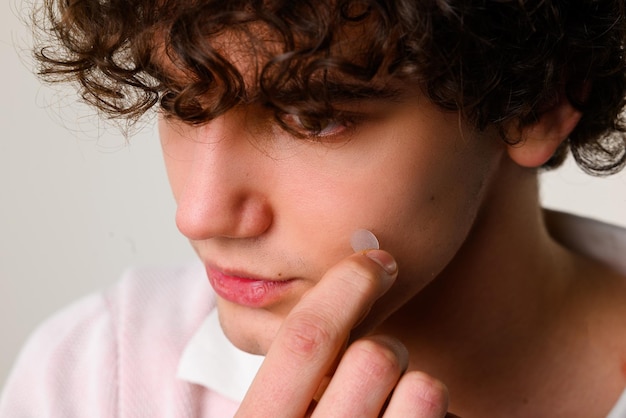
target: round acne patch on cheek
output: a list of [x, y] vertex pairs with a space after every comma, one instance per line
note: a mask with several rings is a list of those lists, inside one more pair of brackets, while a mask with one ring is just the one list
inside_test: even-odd
[[365, 229], [359, 229], [354, 232], [351, 237], [350, 243], [352, 248], [355, 252], [359, 252], [367, 250], [376, 249], [380, 249], [378, 240], [374, 234], [370, 231]]

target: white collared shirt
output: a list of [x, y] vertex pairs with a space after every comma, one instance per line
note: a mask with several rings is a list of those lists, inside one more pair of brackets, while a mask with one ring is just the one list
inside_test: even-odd
[[209, 388], [239, 403], [243, 398], [262, 363], [264, 357], [247, 353], [238, 349], [226, 337], [220, 325], [216, 308], [209, 315], [185, 348], [179, 364], [177, 376], [181, 379]]

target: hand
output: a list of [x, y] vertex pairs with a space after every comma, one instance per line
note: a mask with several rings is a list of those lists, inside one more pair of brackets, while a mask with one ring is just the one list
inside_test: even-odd
[[441, 383], [420, 372], [404, 373], [408, 363], [408, 353], [402, 344], [392, 338], [380, 336], [362, 338], [353, 343], [344, 351], [351, 330], [367, 313], [374, 302], [391, 286], [397, 275], [397, 265], [389, 254], [380, 250], [371, 250], [365, 253], [353, 254], [329, 270], [318, 284], [308, 292], [286, 318], [236, 416], [240, 418], [279, 417], [283, 418], [322, 417], [406, 417], [440, 418], [446, 416], [447, 402], [447, 391]]

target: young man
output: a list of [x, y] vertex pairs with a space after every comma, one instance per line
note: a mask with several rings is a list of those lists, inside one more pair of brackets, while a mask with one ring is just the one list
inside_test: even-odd
[[[92, 298], [55, 319], [36, 334], [18, 363], [0, 409], [5, 415], [204, 416], [277, 417], [445, 417], [584, 417], [625, 416], [619, 400], [626, 385], [626, 298], [625, 231], [539, 208], [536, 170], [557, 165], [570, 148], [583, 168], [596, 173], [616, 172], [624, 163], [626, 146], [621, 115], [626, 94], [626, 11], [621, 1], [330, 1], [326, 2], [184, 1], [48, 1], [44, 27], [60, 44], [38, 50], [43, 76], [80, 82], [84, 98], [109, 115], [135, 118], [160, 103], [159, 129], [171, 187], [178, 206], [176, 223], [198, 254], [202, 266], [184, 270], [132, 273], [112, 291]], [[364, 228], [374, 233], [383, 248], [350, 248], [350, 235]], [[215, 293], [198, 277], [204, 274]], [[44, 370], [41, 384], [32, 383]]]

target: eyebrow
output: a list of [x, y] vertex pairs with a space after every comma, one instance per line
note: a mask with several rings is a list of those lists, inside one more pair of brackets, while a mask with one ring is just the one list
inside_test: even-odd
[[[332, 80], [316, 81], [309, 82], [307, 91], [316, 91], [323, 92], [330, 103], [347, 103], [355, 101], [383, 99], [399, 99], [402, 95], [404, 91], [389, 85], [380, 85], [376, 83], [360, 83], [340, 82]], [[287, 86], [277, 91], [276, 98], [282, 101], [289, 101], [293, 100], [295, 104], [304, 100], [310, 95], [304, 94], [305, 90], [298, 87]], [[324, 97], [320, 95], [320, 99], [324, 101]]]

